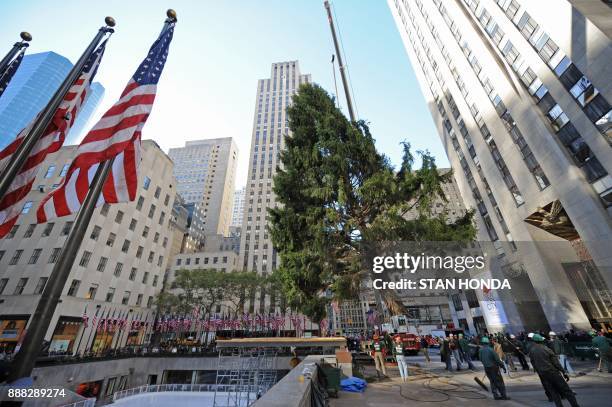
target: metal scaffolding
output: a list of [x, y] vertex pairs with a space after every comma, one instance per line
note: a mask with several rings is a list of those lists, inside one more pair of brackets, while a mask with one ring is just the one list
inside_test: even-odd
[[230, 347], [226, 348], [219, 348], [219, 354], [213, 407], [247, 407], [252, 404], [271, 387], [276, 383], [277, 377], [276, 366], [277, 348], [257, 348]]

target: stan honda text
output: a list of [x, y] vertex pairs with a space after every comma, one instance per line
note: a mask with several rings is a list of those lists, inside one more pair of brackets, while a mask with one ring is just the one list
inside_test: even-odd
[[417, 280], [405, 279], [401, 279], [398, 281], [386, 281], [382, 279], [373, 279], [373, 289], [385, 290], [387, 289], [394, 290], [444, 290], [467, 289], [491, 289], [495, 290], [504, 289], [511, 289], [511, 285], [507, 279], [447, 279], [426, 278]]

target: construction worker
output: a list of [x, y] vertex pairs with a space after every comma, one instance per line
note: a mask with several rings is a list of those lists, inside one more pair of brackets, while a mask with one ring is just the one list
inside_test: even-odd
[[601, 373], [602, 364], [606, 365], [608, 373], [612, 373], [612, 348], [610, 339], [604, 336], [603, 332], [598, 336], [597, 332], [593, 330], [589, 333], [592, 337], [592, 344], [599, 349], [600, 360], [598, 369]]
[[500, 370], [501, 367], [506, 372], [506, 367], [497, 354], [490, 346], [490, 341], [488, 337], [484, 336], [480, 342], [482, 346], [479, 351], [479, 358], [484, 367], [485, 371], [490, 383], [492, 392], [495, 400], [507, 400], [511, 399], [506, 395], [506, 389]]
[[515, 335], [511, 334], [510, 337], [510, 342], [514, 348], [514, 353], [517, 358], [518, 358], [523, 370], [529, 370], [529, 366], [526, 360], [524, 350], [524, 345], [517, 339]]
[[560, 363], [563, 367], [568, 373], [573, 375], [574, 371], [571, 366], [566, 354], [566, 342], [558, 338], [554, 331], [549, 331], [549, 346], [558, 357]]
[[394, 339], [393, 353], [396, 359], [398, 366], [399, 371], [402, 382], [406, 382], [409, 374], [408, 369], [407, 361], [405, 355], [402, 339], [401, 339], [400, 335], [396, 335]]
[[557, 407], [563, 407], [561, 399], [563, 398], [567, 399], [572, 407], [579, 407], [574, 393], [567, 383], [569, 377], [553, 351], [544, 345], [544, 338], [538, 334], [534, 334], [533, 338], [533, 344], [530, 349], [529, 354], [532, 364], [542, 381], [544, 388], [549, 393], [550, 397]]
[[472, 362], [471, 356], [471, 352], [469, 344], [469, 342], [465, 337], [464, 339], [464, 335], [460, 333], [458, 342], [459, 344], [459, 348], [460, 354], [463, 360], [468, 364], [468, 368], [472, 370], [476, 370]]
[[373, 358], [375, 362], [375, 366], [379, 380], [382, 372], [382, 376], [385, 377], [387, 376], [385, 364], [383, 350], [384, 352], [385, 346], [384, 341], [381, 341], [379, 335], [375, 334], [373, 338]]

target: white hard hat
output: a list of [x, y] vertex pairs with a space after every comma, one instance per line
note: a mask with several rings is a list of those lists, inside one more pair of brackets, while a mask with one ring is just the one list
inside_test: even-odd
[[550, 331], [549, 334], [549, 336], [556, 336], [556, 333], [554, 331]]
[[511, 339], [515, 339], [517, 337], [513, 334], [511, 334], [510, 337]]
[[527, 334], [528, 338], [533, 338], [534, 334], [535, 333], [530, 332], [532, 333], [529, 333], [528, 336]]

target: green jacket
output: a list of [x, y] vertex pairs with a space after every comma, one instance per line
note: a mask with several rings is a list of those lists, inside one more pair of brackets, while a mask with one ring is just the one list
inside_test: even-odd
[[459, 339], [459, 345], [462, 351], [466, 353], [470, 352], [469, 351], [469, 342], [466, 338], [462, 337], [464, 338]]
[[601, 353], [605, 355], [610, 349], [610, 340], [607, 338], [603, 336], [597, 336], [592, 339], [592, 344], [598, 348]]
[[554, 351], [542, 344], [534, 343], [530, 349], [529, 356], [532, 364], [534, 368], [538, 373], [547, 372], [564, 372], [565, 370], [561, 365], [558, 358], [555, 354]]
[[482, 345], [479, 351], [479, 359], [485, 368], [495, 367], [496, 366], [500, 367], [504, 367], [504, 365], [495, 351], [488, 345]]

